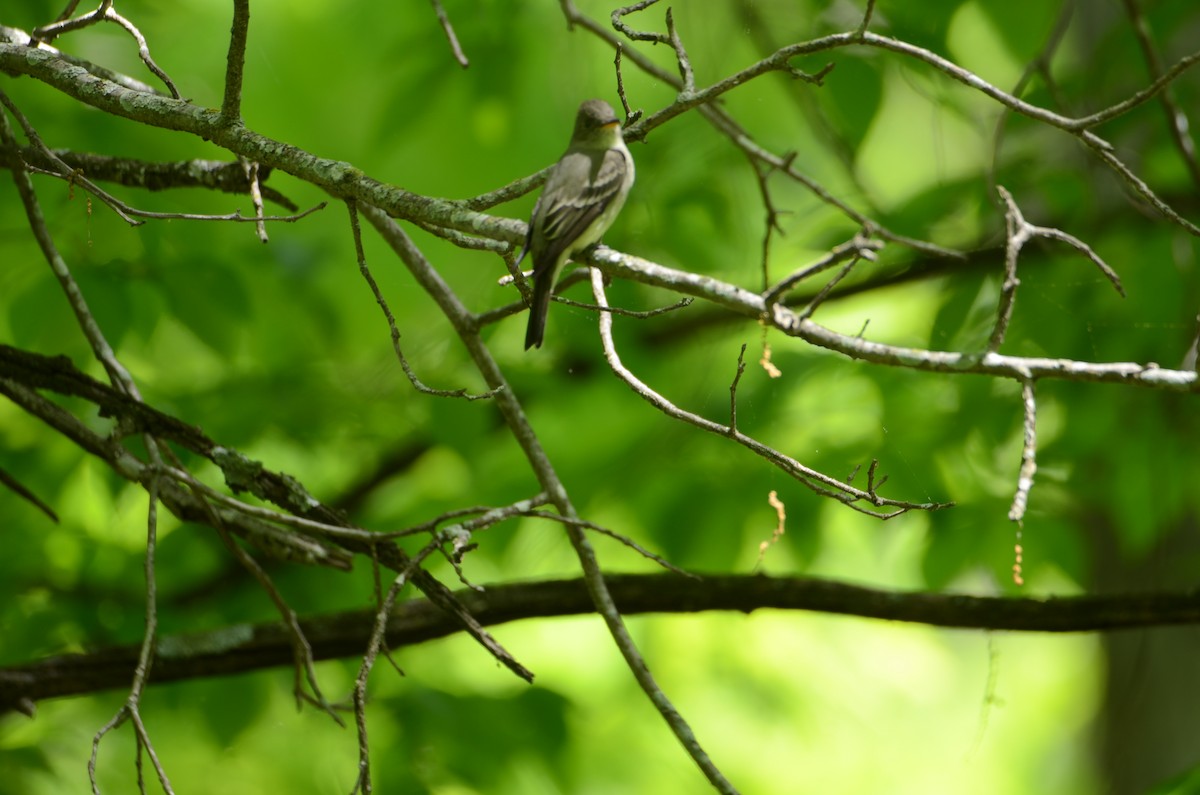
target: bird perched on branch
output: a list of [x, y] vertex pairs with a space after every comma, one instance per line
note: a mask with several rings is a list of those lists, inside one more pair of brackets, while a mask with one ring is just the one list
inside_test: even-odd
[[527, 253], [532, 256], [534, 285], [525, 344], [526, 349], [541, 346], [553, 287], [568, 260], [597, 243], [622, 208], [634, 179], [634, 164], [622, 138], [621, 125], [610, 105], [600, 99], [584, 101], [578, 111], [570, 144], [549, 175], [542, 193], [534, 207], [524, 248], [517, 262], [518, 267]]

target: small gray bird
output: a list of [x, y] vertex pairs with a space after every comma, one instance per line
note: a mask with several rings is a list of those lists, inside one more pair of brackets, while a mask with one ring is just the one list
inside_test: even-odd
[[623, 141], [620, 124], [612, 108], [605, 101], [594, 99], [583, 102], [578, 111], [569, 147], [550, 173], [542, 193], [534, 207], [524, 248], [517, 262], [518, 266], [527, 253], [532, 255], [534, 286], [524, 349], [541, 346], [553, 287], [568, 260], [598, 242], [622, 208], [634, 179], [634, 163]]

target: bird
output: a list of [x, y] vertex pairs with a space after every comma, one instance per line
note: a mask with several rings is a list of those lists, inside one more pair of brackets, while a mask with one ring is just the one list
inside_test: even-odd
[[553, 288], [567, 261], [597, 243], [609, 228], [624, 204], [634, 179], [634, 163], [622, 137], [621, 125], [611, 106], [603, 100], [591, 99], [580, 104], [569, 146], [552, 169], [532, 212], [524, 247], [517, 261], [518, 268], [528, 253], [532, 257], [534, 282], [524, 349], [541, 348]]

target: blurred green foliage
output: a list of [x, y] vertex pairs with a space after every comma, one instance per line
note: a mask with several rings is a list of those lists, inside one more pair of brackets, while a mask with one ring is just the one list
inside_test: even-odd
[[[880, 523], [813, 495], [746, 451], [661, 416], [608, 374], [588, 310], [556, 304], [543, 351], [522, 352], [523, 314], [486, 333], [581, 514], [698, 571], [751, 571], [776, 519], [765, 495], [775, 489], [788, 508], [787, 534], [765, 556], [766, 572], [801, 572], [899, 588], [1018, 593], [1010, 578], [1016, 530], [1006, 519], [1021, 455], [1021, 393], [1014, 384], [872, 367], [769, 334], [779, 380], [757, 368], [761, 330], [700, 306], [645, 321], [615, 320], [625, 363], [678, 405], [723, 422], [740, 345], [750, 344], [738, 394], [739, 428], [838, 478], [879, 459], [889, 497], [958, 503], [956, 509]], [[398, 529], [465, 505], [510, 503], [536, 491], [536, 481], [489, 403], [431, 400], [415, 393], [396, 364], [384, 320], [357, 271], [345, 210], [336, 204], [296, 224], [273, 225], [264, 247], [248, 225], [170, 221], [130, 228], [76, 187], [36, 178], [49, 225], [98, 320], [148, 401], [335, 501], [401, 449], [415, 453], [353, 512], [363, 526]], [[1104, 667], [1097, 639], [964, 634], [818, 615], [637, 618], [631, 623], [651, 665], [720, 766], [748, 792], [1093, 793], [1100, 777], [1091, 751]], [[1081, 236], [1122, 275], [1124, 301], [1088, 261], [1060, 244], [1031, 244], [1022, 256], [1016, 312], [1003, 353], [1179, 366], [1195, 333], [1197, 240], [1132, 204], [1128, 189], [1068, 135], [1009, 115], [996, 153], [999, 106], [912, 59], [863, 47], [796, 60], [808, 72], [836, 63], [823, 88], [769, 74], [726, 96], [726, 107], [750, 133], [839, 197], [898, 232], [965, 249], [994, 249], [1004, 238], [991, 183], [1008, 186], [1030, 220]], [[587, 96], [615, 97], [611, 50], [582, 30], [568, 31], [556, 5], [443, 1], [472, 66], [457, 67], [430, 8], [273, 0], [253, 3], [243, 108], [250, 128], [416, 192], [459, 198], [488, 191], [550, 164], [564, 148], [574, 107]], [[462, 638], [396, 652], [408, 676], [377, 669], [370, 717], [378, 791], [439, 793], [702, 792], [705, 785], [633, 684], [596, 618], [506, 626], [497, 635], [540, 678], [527, 689]], [[1039, 385], [1039, 471], [1022, 537], [1027, 594], [1104, 590], [1095, 560], [1102, 533], [1130, 563], [1144, 561], [1165, 537], [1196, 525], [1200, 476], [1194, 398], [1106, 386], [1047, 381]], [[140, 639], [145, 496], [9, 403], [0, 401], [0, 463], [61, 514], [57, 525], [7, 491], [0, 492], [0, 663]], [[355, 739], [316, 713], [291, 710], [288, 671], [150, 689], [142, 711], [178, 790], [347, 792], [355, 773]], [[685, 114], [632, 147], [640, 178], [606, 243], [649, 259], [760, 289], [764, 209], [747, 159], [696, 114]], [[898, 345], [981, 351], [993, 322], [1003, 264], [995, 253], [948, 265], [893, 245], [848, 280], [855, 289], [887, 275], [897, 283], [823, 304], [815, 318], [836, 330]], [[1042, 49], [1059, 15], [1056, 3], [882, 0], [871, 29], [944, 54], [1007, 90]], [[789, 43], [856, 26], [856, 5], [805, 0], [676, 0], [672, 7], [703, 86]], [[268, 598], [235, 569], [211, 532], [163, 517], [158, 575], [166, 633], [274, 618]], [[0, 716], [0, 793], [85, 792], [90, 737], [122, 702], [120, 692], [43, 704], [36, 720]], [[0, 189], [0, 341], [72, 360], [101, 375], [28, 231], [15, 190]], [[1114, 6], [1071, 27], [1050, 62], [1053, 83], [1035, 77], [1023, 97], [1074, 116], [1121, 101], [1149, 81], [1126, 20]], [[205, 142], [104, 116], [26, 78], [2, 83], [50, 146], [151, 159], [228, 158]], [[195, 104], [220, 105], [230, 4], [120, 2], [146, 36], [156, 59]], [[483, 388], [447, 322], [376, 238], [366, 235], [367, 257], [399, 323], [405, 353], [424, 382], [441, 388]], [[487, 532], [465, 566], [477, 583], [576, 574], [577, 565], [559, 526], [525, 519]], [[776, 174], [768, 179], [784, 232], [772, 240], [771, 275], [777, 279], [855, 234], [856, 224]], [[1196, 220], [1197, 197], [1157, 107], [1151, 103], [1099, 130], [1171, 203]], [[472, 310], [514, 301], [499, 260], [416, 232], [413, 237]], [[371, 606], [370, 571], [346, 574], [275, 567], [282, 593], [304, 614]], [[56, 46], [150, 81], [128, 37], [110, 26], [64, 36]], [[248, 199], [191, 190], [150, 194], [113, 189], [134, 206], [163, 211], [250, 214]], [[1186, 53], [1200, 17], [1192, 3], [1145, 4], [1166, 64]], [[134, 787], [131, 737], [123, 732], [101, 748], [101, 783], [113, 793]], [[654, 111], [673, 96], [626, 60], [623, 75], [633, 107]], [[659, 290], [614, 283], [613, 303], [644, 310], [675, 300]], [[59, 12], [46, 1], [0, 10], [0, 23], [29, 29]], [[306, 208], [326, 197], [278, 171], [268, 183]], [[629, 550], [595, 539], [611, 570], [648, 570]], [[346, 692], [355, 673], [350, 663], [320, 665], [326, 693]], [[1197, 108], [1200, 80], [1187, 74], [1172, 89], [1181, 108]], [[674, 73], [669, 48], [629, 45]], [[658, 7], [628, 18], [635, 27], [663, 29]], [[1165, 562], [1164, 582], [1196, 568], [1187, 557]], [[576, 0], [605, 25], [612, 3]], [[525, 218], [532, 195], [496, 211]], [[1195, 774], [1159, 791], [1183, 793]]]

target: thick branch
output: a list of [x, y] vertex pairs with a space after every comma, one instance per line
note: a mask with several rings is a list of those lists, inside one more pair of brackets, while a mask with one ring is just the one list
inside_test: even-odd
[[[1200, 623], [1200, 593], [1181, 593], [1035, 598], [1009, 598], [888, 591], [811, 578], [746, 575], [693, 578], [665, 575], [610, 575], [605, 579], [621, 614], [690, 613], [718, 610], [750, 612], [764, 608], [813, 611], [963, 629], [1039, 632], [1089, 632]], [[233, 626], [214, 631], [161, 638], [151, 684], [155, 684], [292, 665], [292, 646], [285, 630], [278, 623]], [[0, 713], [42, 700], [126, 686], [137, 659], [137, 645], [80, 654], [66, 655], [0, 669]], [[467, 588], [454, 594], [485, 626], [514, 620], [594, 613], [594, 607], [582, 579], [488, 586], [482, 592]], [[361, 655], [375, 618], [373, 609], [304, 619], [300, 624], [318, 660]], [[461, 624], [425, 599], [401, 603], [387, 623], [386, 643], [393, 648], [445, 637], [461, 631]]]
[[201, 107], [186, 101], [130, 90], [94, 75], [48, 51], [0, 41], [0, 71], [31, 76], [82, 102], [110, 114], [156, 127], [190, 133], [260, 165], [279, 169], [317, 186], [340, 198], [353, 198], [380, 207], [392, 215], [408, 219], [417, 219], [471, 233], [482, 234], [516, 243], [524, 237], [524, 224], [516, 220], [494, 218], [465, 209], [460, 203], [415, 194], [368, 177], [349, 163], [318, 157], [299, 148], [256, 133], [240, 125], [226, 124], [220, 110]]
[[[94, 153], [55, 149], [52, 154], [72, 169], [77, 169], [93, 181], [104, 181], [154, 192], [179, 188], [206, 188], [230, 194], [249, 194], [250, 186], [241, 163], [216, 160], [193, 160], [162, 162], [108, 156]], [[19, 149], [19, 156], [27, 165], [53, 172], [56, 164], [35, 147], [26, 146]], [[262, 185], [262, 197], [294, 211], [299, 209], [295, 203], [274, 189]], [[0, 166], [12, 168], [12, 152], [0, 150]], [[260, 183], [268, 178], [271, 168], [261, 167], [258, 175]]]

